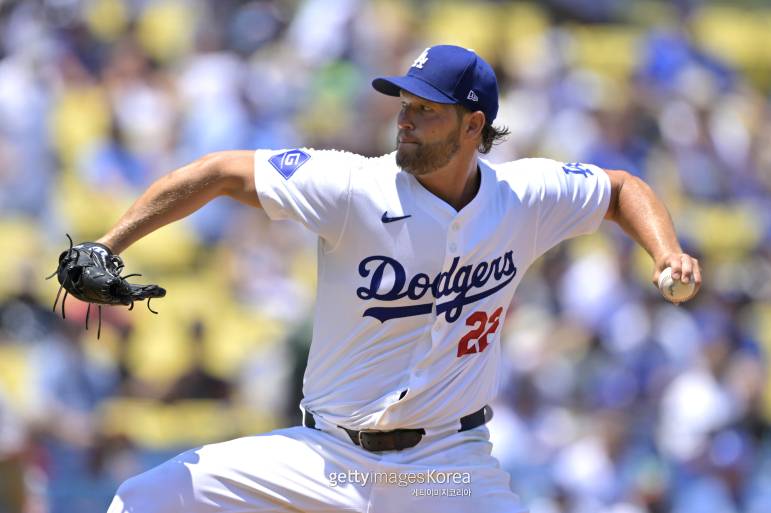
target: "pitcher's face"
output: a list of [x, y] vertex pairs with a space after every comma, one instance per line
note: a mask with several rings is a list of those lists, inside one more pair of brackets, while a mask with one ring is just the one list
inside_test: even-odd
[[398, 129], [396, 163], [405, 171], [416, 176], [427, 174], [448, 164], [460, 147], [461, 119], [454, 105], [436, 103], [423, 99], [403, 90], [400, 95], [401, 107], [397, 121]]

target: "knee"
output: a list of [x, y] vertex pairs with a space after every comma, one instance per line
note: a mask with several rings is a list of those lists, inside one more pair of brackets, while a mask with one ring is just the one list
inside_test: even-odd
[[137, 513], [142, 512], [153, 513], [163, 511], [159, 506], [159, 502], [165, 502], [159, 492], [163, 490], [156, 486], [155, 487], [152, 479], [147, 479], [146, 473], [131, 478], [123, 482], [118, 488], [108, 513]]
[[112, 503], [107, 513], [127, 513], [133, 511], [129, 508], [129, 504], [136, 502], [136, 498], [137, 496], [141, 497], [142, 486], [139, 484], [141, 475], [126, 480], [119, 486], [116, 492]]
[[186, 511], [185, 506], [191, 491], [190, 479], [184, 480], [184, 467], [180, 468], [172, 462], [168, 462], [142, 474], [129, 478], [119, 486], [108, 513], [170, 513]]

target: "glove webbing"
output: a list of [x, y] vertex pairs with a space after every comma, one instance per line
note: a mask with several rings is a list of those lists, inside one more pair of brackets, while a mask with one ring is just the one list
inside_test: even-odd
[[[124, 268], [122, 261], [113, 254], [109, 257], [116, 266], [116, 276], [120, 276], [120, 274]], [[70, 280], [69, 274], [59, 288], [52, 309], [55, 313], [60, 294], [67, 280]], [[98, 324], [97, 339], [100, 339], [102, 320], [102, 304], [97, 305], [99, 314]], [[62, 299], [61, 308], [62, 318], [66, 320], [65, 305], [69, 293], [65, 288], [65, 293]], [[69, 241], [68, 258], [70, 258], [70, 254], [73, 250], [79, 255], [80, 250], [73, 247], [73, 242], [68, 233], [66, 235]], [[88, 331], [91, 303], [87, 303], [87, 309], [85, 321], [85, 329]], [[147, 298], [147, 307], [154, 315], [159, 313], [150, 307], [150, 302], [152, 298]], [[137, 276], [143, 276], [139, 273], [133, 273], [122, 277], [124, 279]], [[59, 266], [53, 273], [45, 278], [47, 280], [58, 274]], [[93, 251], [89, 255], [92, 261], [96, 262]], [[134, 301], [132, 300], [128, 310], [131, 311], [134, 307]]]

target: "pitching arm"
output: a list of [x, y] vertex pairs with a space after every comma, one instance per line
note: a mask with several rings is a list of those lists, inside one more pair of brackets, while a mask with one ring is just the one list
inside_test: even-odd
[[683, 252], [677, 238], [671, 217], [666, 208], [653, 191], [644, 181], [624, 171], [614, 170], [606, 170], [611, 182], [611, 199], [605, 218], [616, 222], [621, 228], [650, 254], [654, 262], [653, 284], [657, 286], [659, 274], [667, 267], [672, 267], [672, 277], [686, 283], [693, 277], [697, 292], [702, 280], [700, 267], [697, 259]]

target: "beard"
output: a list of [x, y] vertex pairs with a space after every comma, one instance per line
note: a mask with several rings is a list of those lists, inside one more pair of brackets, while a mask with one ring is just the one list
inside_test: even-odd
[[436, 142], [405, 145], [397, 143], [396, 163], [404, 171], [414, 176], [419, 176], [427, 174], [447, 165], [460, 148], [460, 125], [455, 130], [448, 135], [444, 140]]

